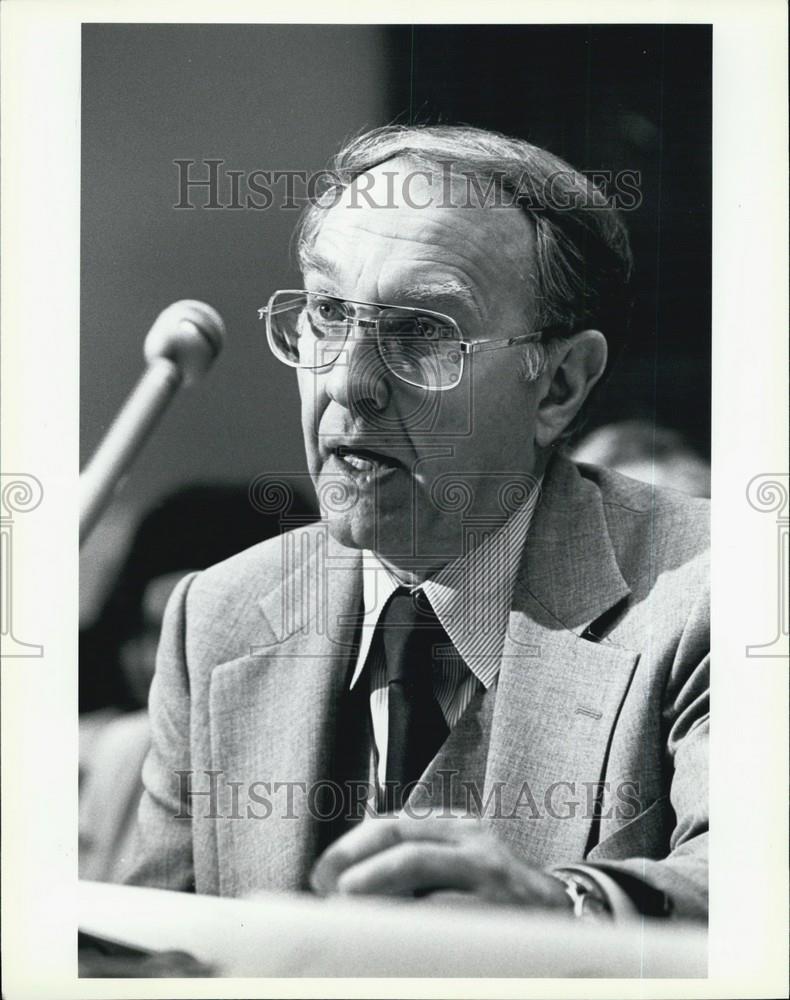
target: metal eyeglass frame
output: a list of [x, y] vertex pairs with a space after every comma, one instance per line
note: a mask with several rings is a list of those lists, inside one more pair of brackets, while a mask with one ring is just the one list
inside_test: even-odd
[[[499, 350], [533, 341], [542, 336], [544, 330], [506, 338], [488, 338], [475, 341], [465, 340], [457, 323], [452, 317], [434, 310], [388, 304], [346, 299], [324, 293], [312, 292], [302, 289], [280, 289], [273, 293], [266, 306], [258, 309], [258, 320], [266, 320], [267, 341], [272, 352], [279, 361], [293, 369], [314, 370], [333, 367], [337, 358], [325, 365], [306, 365], [285, 358], [275, 345], [273, 336], [271, 318], [275, 314], [271, 304], [278, 295], [309, 295], [348, 305], [398, 310], [438, 319], [451, 325], [458, 335], [457, 345], [461, 354], [461, 367], [457, 381], [448, 385], [424, 386], [409, 381], [389, 366], [382, 350], [380, 340], [380, 318], [370, 319], [365, 317], [347, 316], [349, 331], [352, 326], [376, 330], [376, 344], [383, 362], [394, 376], [408, 385], [430, 391], [446, 391], [456, 388], [463, 378], [466, 356], [488, 351]], [[343, 351], [348, 335], [348, 331], [339, 352]], [[277, 311], [290, 309], [290, 304]]]

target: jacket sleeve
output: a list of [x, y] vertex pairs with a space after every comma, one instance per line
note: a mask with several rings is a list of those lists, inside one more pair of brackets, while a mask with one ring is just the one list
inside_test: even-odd
[[131, 856], [124, 860], [123, 883], [183, 891], [195, 891], [190, 810], [190, 692], [185, 652], [186, 598], [196, 574], [191, 574], [180, 581], [170, 598], [165, 614], [157, 656], [156, 669], [149, 697], [151, 746], [143, 766], [143, 790]]
[[[592, 864], [616, 880], [644, 912], [660, 916], [660, 896], [665, 897], [669, 917], [706, 919], [708, 903], [708, 843], [709, 821], [708, 796], [709, 720], [709, 621], [707, 587], [705, 594], [691, 609], [665, 686], [663, 702], [663, 728], [666, 735], [665, 766], [668, 777], [667, 793], [673, 825], [669, 833], [668, 852], [664, 858], [642, 857], [639, 853], [639, 816], [635, 820], [631, 838], [634, 856], [610, 860], [606, 859], [606, 841], [602, 842]], [[653, 808], [665, 807], [667, 803], [653, 803]]]

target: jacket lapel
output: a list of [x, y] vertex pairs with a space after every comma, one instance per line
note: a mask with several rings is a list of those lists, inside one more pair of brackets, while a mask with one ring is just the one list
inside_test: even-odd
[[420, 814], [430, 808], [455, 810], [463, 814], [479, 812], [479, 801], [489, 748], [491, 725], [496, 695], [496, 687], [478, 692], [469, 704], [443, 745], [422, 776], [420, 782], [409, 796], [409, 808]]
[[617, 564], [599, 491], [568, 461], [557, 458], [544, 479], [544, 491], [529, 534], [515, 590], [499, 675], [485, 781], [484, 809], [502, 837], [530, 862], [542, 866], [583, 858], [590, 834], [596, 787], [603, 773], [610, 735], [638, 658], [634, 651], [583, 637], [586, 627], [628, 596], [630, 592]]
[[[331, 758], [339, 703], [356, 637], [356, 611], [362, 595], [358, 553], [333, 543], [324, 525], [285, 535], [282, 582], [259, 602], [260, 619], [249, 634], [261, 637], [248, 654], [218, 667], [213, 672], [211, 690], [211, 735], [213, 767], [220, 772], [217, 827], [221, 894], [238, 896], [257, 888], [304, 888], [318, 845], [319, 825], [309, 817], [310, 789], [326, 775], [327, 760]], [[234, 807], [232, 782], [241, 782]]]

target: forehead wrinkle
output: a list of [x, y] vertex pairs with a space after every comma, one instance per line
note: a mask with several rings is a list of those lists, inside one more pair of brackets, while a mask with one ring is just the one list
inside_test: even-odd
[[[486, 240], [474, 239], [479, 230], [474, 226], [467, 226], [460, 232], [451, 224], [449, 214], [446, 220], [435, 214], [426, 223], [427, 232], [406, 234], [393, 230], [386, 232], [367, 226], [360, 217], [353, 218], [353, 227], [356, 232], [399, 243], [409, 244], [440, 252], [450, 252], [458, 259], [455, 265], [430, 258], [425, 259], [428, 264], [454, 267], [463, 274], [464, 266], [474, 282], [486, 289], [505, 268], [512, 268], [516, 279], [520, 282], [526, 281], [529, 275], [530, 259], [534, 249], [529, 220], [518, 208], [506, 209], [516, 213], [528, 230], [528, 235], [517, 237], [512, 227], [499, 235], [494, 252]], [[330, 215], [315, 237], [316, 244], [323, 234], [331, 240], [335, 229]], [[450, 233], [452, 240], [445, 242], [435, 237], [442, 231]], [[451, 212], [463, 212], [467, 209], [444, 209], [445, 214]], [[478, 308], [483, 308], [479, 298], [474, 295], [474, 301]], [[494, 209], [475, 210], [478, 215], [480, 211], [490, 212]], [[345, 237], [341, 225], [341, 240]], [[338, 273], [333, 264], [332, 271]]]
[[[474, 224], [464, 229], [462, 246], [469, 248], [473, 253], [465, 253], [458, 245], [457, 233], [452, 248], [459, 258], [469, 263], [474, 269], [479, 268], [484, 272], [488, 270], [497, 273], [505, 266], [512, 267], [521, 281], [527, 276], [531, 256], [534, 251], [533, 226], [521, 209], [510, 207], [503, 210], [489, 209], [474, 209], [475, 215], [486, 212], [485, 219], [495, 218], [490, 213], [496, 211], [510, 213], [504, 216], [500, 214], [497, 218], [510, 218], [521, 231], [517, 233], [513, 225], [499, 228], [500, 232], [495, 235], [489, 230], [483, 234], [485, 238], [475, 238], [482, 230]], [[439, 230], [455, 232], [448, 216], [437, 215], [429, 222]], [[495, 240], [495, 251], [492, 255], [488, 242]], [[468, 209], [457, 208], [444, 211], [464, 212]]]
[[[351, 217], [351, 230], [356, 233], [362, 233], [382, 239], [414, 244], [433, 248], [450, 250], [462, 258], [472, 261], [474, 258], [464, 253], [459, 245], [472, 247], [481, 257], [488, 258], [489, 250], [484, 240], [476, 240], [475, 235], [480, 232], [479, 227], [473, 226], [465, 227], [460, 231], [450, 222], [449, 218], [465, 218], [461, 216], [448, 217], [448, 222], [435, 213], [432, 218], [425, 221], [422, 232], [404, 233], [397, 229], [386, 231], [364, 224], [364, 217]], [[339, 230], [342, 236], [349, 235], [343, 232], [343, 223], [340, 216], [334, 217], [330, 214], [316, 234], [313, 247], [327, 234]], [[496, 237], [497, 246], [512, 244], [513, 240], [503, 233]], [[439, 234], [433, 231], [449, 232], [451, 239], [446, 243], [435, 238]], [[464, 211], [462, 208], [445, 211]], [[315, 256], [322, 257], [319, 251]]]
[[[438, 226], [450, 230], [456, 238], [452, 244], [443, 244], [433, 239], [396, 232], [384, 233], [356, 223], [354, 229], [356, 233], [362, 233], [382, 239], [422, 248], [438, 253], [439, 256], [401, 258], [396, 256], [385, 263], [424, 263], [429, 266], [451, 269], [464, 273], [464, 264], [471, 276], [478, 272], [484, 280], [488, 269], [483, 265], [490, 264], [490, 270], [494, 272], [498, 270], [485, 246], [475, 242], [471, 236], [460, 242], [451, 226]], [[339, 268], [336, 261], [312, 248], [304, 254], [305, 269], [320, 271], [331, 277], [339, 277]], [[330, 243], [337, 239], [338, 232], [330, 224], [316, 235], [316, 244], [322, 237]], [[456, 259], [454, 263], [440, 258], [446, 252], [452, 253]], [[459, 242], [472, 247], [473, 253], [466, 252], [458, 246]], [[468, 294], [472, 288], [471, 283], [463, 281], [462, 285]], [[510, 255], [502, 255], [505, 263], [515, 263]], [[340, 241], [350, 238], [340, 229]]]
[[335, 279], [338, 275], [338, 266], [336, 261], [326, 256], [315, 250], [315, 246], [311, 245], [303, 250], [300, 254], [300, 260], [303, 272], [314, 271]]
[[[488, 319], [490, 310], [496, 311], [495, 303], [489, 301], [489, 291], [501, 285], [503, 276], [510, 272], [506, 283], [527, 288], [534, 242], [530, 221], [518, 208], [506, 209], [515, 224], [517, 216], [521, 224], [498, 227], [498, 234], [487, 227], [481, 232], [469, 216], [458, 216], [459, 208], [436, 211], [411, 233], [395, 230], [396, 218], [390, 214], [393, 226], [379, 227], [366, 220], [364, 214], [355, 214], [350, 218], [340, 206], [330, 210], [303, 256], [304, 272], [313, 270], [330, 279], [340, 289], [348, 278], [340, 261], [344, 245], [350, 243], [350, 258], [354, 258], [355, 237], [365, 235], [392, 245], [391, 253], [382, 253], [378, 273], [380, 279], [393, 267], [424, 264], [426, 268], [457, 272], [463, 286], [459, 304], [472, 310], [481, 318]], [[423, 255], [399, 255], [399, 245], [422, 251]], [[329, 256], [317, 248], [322, 240], [328, 245]], [[358, 260], [358, 266], [366, 271], [371, 261]], [[404, 296], [408, 280], [404, 275], [404, 284], [398, 290]], [[453, 223], [453, 218], [465, 220], [461, 227]], [[488, 220], [493, 209], [486, 209]], [[477, 218], [482, 209], [473, 211]], [[377, 301], [385, 301], [379, 294]]]
[[[484, 207], [443, 206], [439, 204], [411, 207], [397, 206], [394, 211], [383, 210], [379, 207], [366, 207], [354, 208], [341, 204], [329, 209], [314, 234], [313, 243], [317, 242], [324, 229], [346, 224], [349, 220], [353, 228], [369, 234], [395, 239], [409, 239], [413, 237], [401, 235], [400, 227], [404, 218], [416, 220], [426, 229], [449, 230], [454, 243], [460, 238], [462, 242], [472, 244], [485, 251], [485, 246], [475, 240], [475, 235], [486, 230], [485, 223], [501, 219], [505, 225], [494, 226], [500, 231], [494, 235], [488, 230], [498, 244], [522, 242], [526, 251], [531, 247], [534, 224], [519, 206], [508, 205], [500, 208]], [[374, 211], [376, 219], [393, 224], [384, 228], [372, 228], [364, 222]], [[417, 241], [424, 241], [424, 237], [416, 236]]]

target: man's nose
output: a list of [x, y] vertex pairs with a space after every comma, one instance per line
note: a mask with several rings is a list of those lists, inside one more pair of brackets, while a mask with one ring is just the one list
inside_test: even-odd
[[350, 330], [343, 350], [326, 376], [325, 389], [330, 398], [350, 411], [355, 418], [361, 419], [371, 425], [375, 425], [376, 418], [386, 410], [391, 397], [390, 374], [378, 348], [375, 331], [356, 324]]

